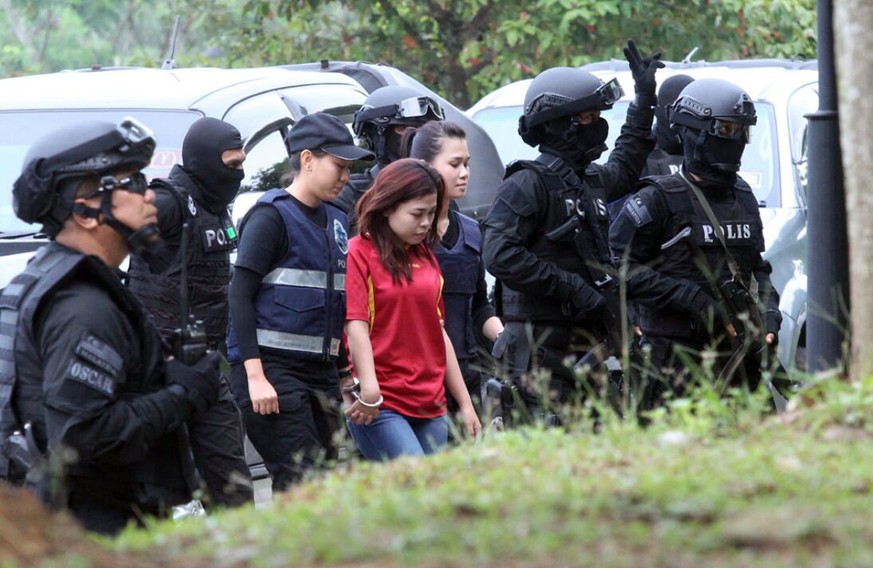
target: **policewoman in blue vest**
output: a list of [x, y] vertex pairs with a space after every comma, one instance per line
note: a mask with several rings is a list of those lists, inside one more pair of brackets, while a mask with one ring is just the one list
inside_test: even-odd
[[[455, 350], [465, 383], [472, 399], [481, 409], [481, 365], [477, 352], [479, 334], [492, 343], [504, 327], [489, 300], [484, 267], [481, 257], [481, 231], [477, 221], [448, 206], [448, 201], [465, 197], [470, 174], [469, 165], [470, 157], [465, 130], [454, 122], [434, 121], [404, 133], [401, 149], [403, 155], [424, 160], [436, 169], [445, 181], [448, 200], [437, 221], [440, 243], [435, 252], [444, 279], [443, 294], [445, 305], [445, 328]], [[456, 402], [449, 397], [450, 409], [456, 410]]]
[[[696, 80], [684, 88], [673, 106], [669, 120], [678, 127], [685, 153], [681, 169], [673, 175], [645, 178], [639, 192], [628, 199], [610, 229], [610, 245], [626, 265], [628, 297], [639, 305], [640, 327], [652, 344], [651, 365], [639, 378], [642, 411], [664, 403], [669, 397], [684, 395], [692, 379], [686, 361], [701, 366], [704, 349], [719, 355], [711, 372], [719, 380], [756, 388], [760, 382], [761, 349], [774, 346], [781, 323], [778, 294], [770, 282], [771, 265], [761, 257], [765, 243], [757, 198], [738, 172], [756, 117], [755, 105], [744, 91], [728, 81], [710, 78]], [[735, 299], [738, 295], [759, 303], [759, 309], [748, 303], [738, 311]], [[724, 374], [735, 354], [741, 356], [735, 373]], [[756, 345], [738, 343], [755, 340]]]
[[238, 254], [230, 287], [230, 327], [227, 340], [232, 388], [244, 416], [247, 435], [264, 460], [275, 490], [282, 490], [299, 480], [307, 470], [334, 457], [333, 435], [341, 427], [339, 377], [348, 374], [348, 361], [341, 342], [345, 316], [345, 282], [348, 222], [346, 214], [330, 203], [348, 180], [353, 160], [375, 158], [372, 153], [355, 146], [351, 133], [341, 120], [323, 112], [302, 117], [290, 130], [286, 141], [295, 178], [289, 187], [267, 191], [241, 221]]

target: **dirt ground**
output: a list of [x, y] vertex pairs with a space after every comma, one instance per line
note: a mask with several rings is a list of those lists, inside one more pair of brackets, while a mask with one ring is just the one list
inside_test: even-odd
[[50, 512], [31, 492], [0, 483], [0, 566], [39, 566], [44, 564], [65, 565], [75, 558], [81, 559], [81, 565], [97, 568], [114, 568], [121, 566], [136, 568], [148, 568], [161, 566], [160, 559], [153, 558], [149, 559], [110, 552], [89, 538], [83, 529], [67, 514]]

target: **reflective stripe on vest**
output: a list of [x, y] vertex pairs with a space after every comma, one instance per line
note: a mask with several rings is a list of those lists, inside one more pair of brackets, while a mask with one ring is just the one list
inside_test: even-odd
[[[263, 283], [290, 286], [325, 289], [327, 282], [327, 273], [323, 271], [288, 268], [282, 268], [281, 267], [273, 270], [264, 277]], [[333, 278], [333, 290], [345, 291], [345, 274], [335, 274]]]
[[[260, 346], [277, 349], [298, 351], [318, 354], [322, 353], [322, 347], [324, 342], [324, 338], [319, 336], [308, 336], [263, 329], [257, 329], [257, 341]], [[340, 341], [332, 338], [330, 346], [330, 355], [335, 356], [339, 354]]]

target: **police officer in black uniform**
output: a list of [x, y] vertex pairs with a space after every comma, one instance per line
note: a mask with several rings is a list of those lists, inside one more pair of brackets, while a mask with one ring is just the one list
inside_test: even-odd
[[695, 79], [685, 74], [671, 75], [662, 82], [658, 90], [655, 112], [655, 122], [652, 130], [656, 141], [656, 147], [649, 156], [642, 173], [642, 177], [673, 174], [678, 171], [684, 157], [681, 139], [679, 135], [678, 126], [670, 121], [670, 109], [683, 89]]
[[[781, 321], [777, 294], [770, 281], [771, 266], [761, 256], [765, 244], [757, 200], [748, 184], [738, 174], [741, 157], [756, 119], [754, 104], [744, 91], [728, 81], [717, 79], [698, 79], [684, 88], [671, 111], [670, 119], [680, 130], [685, 157], [680, 171], [670, 176], [647, 178], [638, 194], [630, 197], [610, 229], [610, 244], [627, 267], [629, 297], [639, 305], [642, 330], [652, 343], [651, 370], [642, 376], [641, 410], [649, 409], [662, 403], [668, 394], [684, 394], [690, 379], [683, 357], [700, 365], [705, 348], [720, 354], [713, 372], [717, 374], [726, 370], [732, 358], [740, 362], [735, 377], [754, 389], [760, 381], [760, 350], [764, 344], [774, 348]], [[738, 293], [746, 303], [738, 309], [735, 299]], [[730, 375], [720, 377], [724, 382], [734, 378]], [[753, 293], [756, 287], [758, 306]]]
[[643, 59], [632, 39], [625, 50], [635, 82], [636, 101], [629, 106], [626, 122], [606, 165], [591, 164], [604, 150], [609, 124], [599, 115], [623, 94], [616, 80], [605, 83], [592, 74], [577, 68], [560, 67], [546, 70], [534, 79], [527, 91], [523, 116], [519, 119], [519, 132], [525, 142], [540, 149], [541, 155], [534, 161], [516, 161], [507, 168], [507, 175], [484, 222], [483, 259], [488, 270], [499, 280], [498, 304], [507, 325], [495, 344], [494, 355], [505, 361], [528, 406], [542, 406], [545, 401], [532, 385], [521, 382], [522, 375], [535, 367], [547, 369], [551, 377], [547, 390], [560, 402], [568, 401], [585, 392], [563, 360], [569, 355], [579, 358], [611, 333], [615, 337], [615, 323], [608, 330], [604, 324], [614, 318], [616, 308], [606, 307], [613, 293], [613, 274], [607, 236], [609, 218], [607, 203], [631, 191], [653, 146], [651, 131], [655, 101], [655, 70], [663, 65], [658, 54]]
[[138, 302], [121, 283], [115, 270], [129, 252], [141, 252], [159, 239], [154, 196], [139, 170], [148, 164], [156, 144], [149, 130], [129, 117], [118, 124], [94, 121], [61, 129], [37, 141], [26, 155], [23, 171], [13, 187], [15, 213], [24, 221], [40, 223], [53, 241], [39, 250], [26, 269], [4, 289], [0, 301], [0, 422], [4, 453], [0, 475], [17, 483], [26, 479], [50, 505], [69, 509], [89, 530], [114, 535], [130, 521], [141, 521], [143, 515], [163, 515], [171, 506], [190, 501], [195, 480], [184, 422], [205, 412], [218, 396], [218, 354], [206, 354], [192, 366], [166, 359], [162, 341]]
[[[687, 75], [681, 74], [669, 77], [662, 82], [658, 90], [655, 120], [652, 130], [656, 143], [655, 148], [649, 156], [640, 177], [672, 174], [677, 172], [684, 158], [684, 154], [678, 128], [669, 118], [670, 109], [684, 87], [695, 79]], [[648, 340], [642, 333], [639, 323], [638, 311], [635, 305], [628, 304], [628, 316], [634, 332], [634, 343], [631, 351], [634, 357], [643, 357], [650, 346]], [[610, 213], [613, 218], [617, 216], [625, 202], [626, 196], [610, 203]]]
[[374, 90], [365, 100], [362, 106], [355, 114], [353, 122], [353, 131], [376, 156], [376, 164], [365, 172], [352, 174], [348, 182], [333, 203], [349, 216], [350, 237], [357, 234], [355, 206], [358, 200], [373, 183], [380, 169], [401, 157], [400, 143], [404, 131], [409, 127], [416, 127], [432, 120], [444, 120], [444, 112], [439, 103], [427, 94], [405, 86], [389, 85]]
[[[237, 237], [228, 210], [244, 176], [243, 165], [245, 154], [239, 131], [232, 125], [216, 118], [204, 117], [193, 123], [186, 134], [182, 148], [183, 164], [174, 165], [167, 179], [154, 179], [150, 186], [155, 191], [158, 214], [158, 225], [164, 246], [131, 257], [129, 288], [143, 303], [163, 337], [171, 341], [174, 331], [186, 326], [188, 314], [182, 314], [180, 286], [183, 267], [187, 270], [187, 295], [191, 315], [203, 324], [209, 349], [223, 352], [228, 323], [228, 289], [230, 278], [230, 252], [236, 247]], [[222, 391], [218, 403], [188, 426], [195, 462], [208, 490], [208, 504], [235, 506], [253, 502], [252, 478], [245, 457], [242, 417], [226, 380], [222, 377]], [[188, 230], [186, 250], [182, 250], [182, 232]]]

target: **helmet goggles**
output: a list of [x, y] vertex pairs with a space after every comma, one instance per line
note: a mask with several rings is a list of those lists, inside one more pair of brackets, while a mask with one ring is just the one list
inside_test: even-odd
[[715, 118], [711, 119], [702, 119], [683, 113], [674, 111], [670, 113], [670, 124], [676, 124], [688, 127], [705, 132], [709, 135], [725, 139], [736, 140], [740, 140], [747, 145], [751, 139], [751, 126], [757, 122], [753, 117], [752, 123], [743, 123], [731, 120]]
[[422, 96], [402, 100], [397, 106], [397, 110], [395, 114], [395, 118], [412, 118], [425, 117], [429, 114], [438, 119], [444, 119], [444, 113], [439, 103], [430, 97]]
[[[567, 116], [574, 116], [583, 111], [590, 110], [608, 110], [625, 94], [617, 79], [613, 78], [599, 87], [591, 94], [583, 98], [568, 101], [566, 97], [549, 93], [545, 93], [539, 97], [532, 103], [531, 108], [520, 120], [520, 128], [528, 129], [555, 119]], [[543, 108], [543, 110], [531, 112], [536, 107]]]
[[751, 125], [734, 122], [719, 119], [715, 119], [710, 122], [710, 126], [707, 132], [712, 135], [721, 138], [735, 140], [740, 140], [747, 144], [750, 142], [751, 130]]
[[431, 97], [425, 96], [405, 98], [397, 104], [371, 108], [364, 108], [355, 113], [354, 122], [357, 131], [362, 123], [371, 122], [386, 124], [397, 124], [412, 120], [420, 122], [426, 121], [428, 117], [435, 120], [443, 120], [445, 117], [443, 109], [437, 101]]

